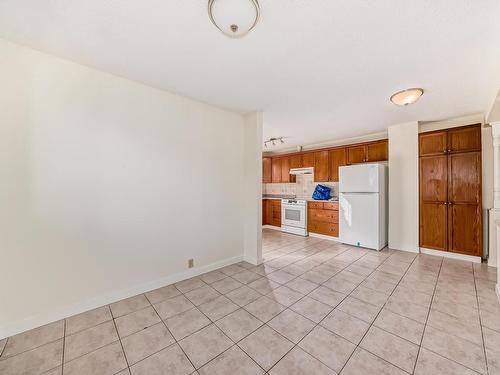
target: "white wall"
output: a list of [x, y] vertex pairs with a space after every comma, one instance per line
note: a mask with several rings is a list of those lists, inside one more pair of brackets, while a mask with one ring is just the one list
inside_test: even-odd
[[244, 258], [247, 262], [258, 264], [262, 262], [262, 157], [262, 134], [263, 118], [262, 113], [252, 113], [245, 116], [245, 125], [244, 138], [245, 152], [244, 169], [245, 173], [244, 188], [245, 199], [244, 214], [245, 218], [244, 241]]
[[419, 252], [419, 227], [418, 194], [418, 122], [409, 122], [388, 127], [389, 152], [389, 248], [414, 252]]
[[[57, 319], [181, 279], [241, 259], [244, 245], [244, 199], [241, 195], [244, 180], [253, 178], [260, 183], [258, 170], [244, 170], [245, 151], [257, 152], [244, 146], [245, 128], [242, 116], [107, 74], [0, 40], [0, 338]], [[187, 258], [194, 258], [196, 270], [187, 271]]]

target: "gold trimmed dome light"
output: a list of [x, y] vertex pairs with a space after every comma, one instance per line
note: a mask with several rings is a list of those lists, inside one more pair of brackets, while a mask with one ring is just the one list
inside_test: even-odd
[[260, 8], [258, 0], [208, 0], [208, 12], [211, 22], [223, 33], [227, 36], [234, 38], [239, 38], [244, 36], [250, 32], [256, 25], [260, 16]]

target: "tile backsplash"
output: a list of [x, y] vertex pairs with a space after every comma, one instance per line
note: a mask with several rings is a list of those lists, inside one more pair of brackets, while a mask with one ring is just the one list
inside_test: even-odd
[[314, 182], [313, 175], [309, 174], [310, 175], [296, 175], [296, 183], [273, 183], [263, 184], [263, 194], [270, 194], [295, 195], [298, 197], [305, 197], [310, 198], [316, 187], [319, 184], [331, 187], [332, 189], [332, 196], [338, 196], [338, 182], [322, 182], [320, 183]]

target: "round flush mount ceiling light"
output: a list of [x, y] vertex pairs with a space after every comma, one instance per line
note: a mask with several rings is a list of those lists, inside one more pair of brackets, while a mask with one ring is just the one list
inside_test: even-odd
[[242, 37], [251, 31], [256, 25], [260, 16], [260, 8], [258, 0], [208, 0], [208, 12], [211, 22], [223, 33], [227, 36], [234, 38], [238, 38]]
[[391, 102], [399, 106], [406, 106], [414, 103], [423, 95], [424, 91], [422, 88], [411, 88], [404, 90], [400, 91], [394, 94], [390, 98]]

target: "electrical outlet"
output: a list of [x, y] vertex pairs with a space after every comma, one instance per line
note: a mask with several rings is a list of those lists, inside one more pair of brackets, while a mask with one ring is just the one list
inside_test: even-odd
[[193, 268], [194, 266], [194, 259], [189, 259], [188, 262], [188, 268]]

